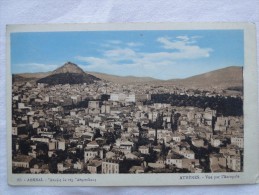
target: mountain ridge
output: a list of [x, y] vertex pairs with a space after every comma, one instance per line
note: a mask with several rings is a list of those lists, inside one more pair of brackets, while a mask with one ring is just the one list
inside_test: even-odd
[[[181, 79], [177, 79], [161, 80], [150, 77], [123, 76], [112, 75], [104, 73], [84, 71], [77, 66], [79, 69], [75, 71], [74, 70], [75, 74], [84, 72], [86, 75], [90, 75], [94, 78], [105, 80], [111, 82], [125, 84], [147, 83], [154, 84], [176, 85], [179, 86], [203, 87], [220, 87], [222, 88], [243, 86], [243, 67], [237, 66], [231, 66], [219, 69], [193, 76]], [[60, 70], [61, 66], [54, 71], [50, 72], [32, 73], [27, 73], [15, 74], [19, 76], [20, 81], [20, 77], [29, 78], [41, 79], [41, 78], [49, 76], [55, 73], [59, 73], [64, 74], [65, 72], [69, 72], [70, 67], [66, 67], [65, 70]]]

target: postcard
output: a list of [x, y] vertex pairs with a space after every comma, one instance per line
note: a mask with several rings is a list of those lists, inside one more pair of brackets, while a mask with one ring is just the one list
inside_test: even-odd
[[109, 23], [105, 24], [52, 24], [30, 25], [7, 25], [7, 54], [6, 58], [7, 98], [8, 181], [10, 185], [55, 186], [149, 186], [184, 185], [249, 184], [259, 182], [259, 161], [258, 94], [256, 55], [256, 36], [255, 25], [250, 23]]

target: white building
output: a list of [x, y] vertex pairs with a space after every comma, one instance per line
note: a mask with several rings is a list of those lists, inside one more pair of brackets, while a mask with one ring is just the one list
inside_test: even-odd
[[231, 144], [238, 146], [240, 148], [244, 148], [244, 138], [242, 137], [231, 137]]
[[119, 172], [119, 161], [115, 160], [106, 160], [102, 162], [102, 173], [105, 174], [118, 174]]

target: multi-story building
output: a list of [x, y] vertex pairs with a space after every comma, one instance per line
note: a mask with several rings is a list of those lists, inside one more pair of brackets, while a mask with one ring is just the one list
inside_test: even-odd
[[105, 174], [117, 174], [119, 173], [120, 165], [120, 161], [118, 160], [107, 159], [103, 161], [102, 164], [102, 173]]

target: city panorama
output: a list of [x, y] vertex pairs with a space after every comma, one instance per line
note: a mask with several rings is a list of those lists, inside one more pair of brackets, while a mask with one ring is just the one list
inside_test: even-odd
[[215, 30], [211, 31], [201, 30], [183, 31], [125, 31], [26, 33], [11, 33], [12, 102], [12, 173], [45, 174], [51, 173], [56, 174], [111, 174], [192, 173], [243, 172], [244, 141], [243, 120], [243, 31], [235, 30]]

